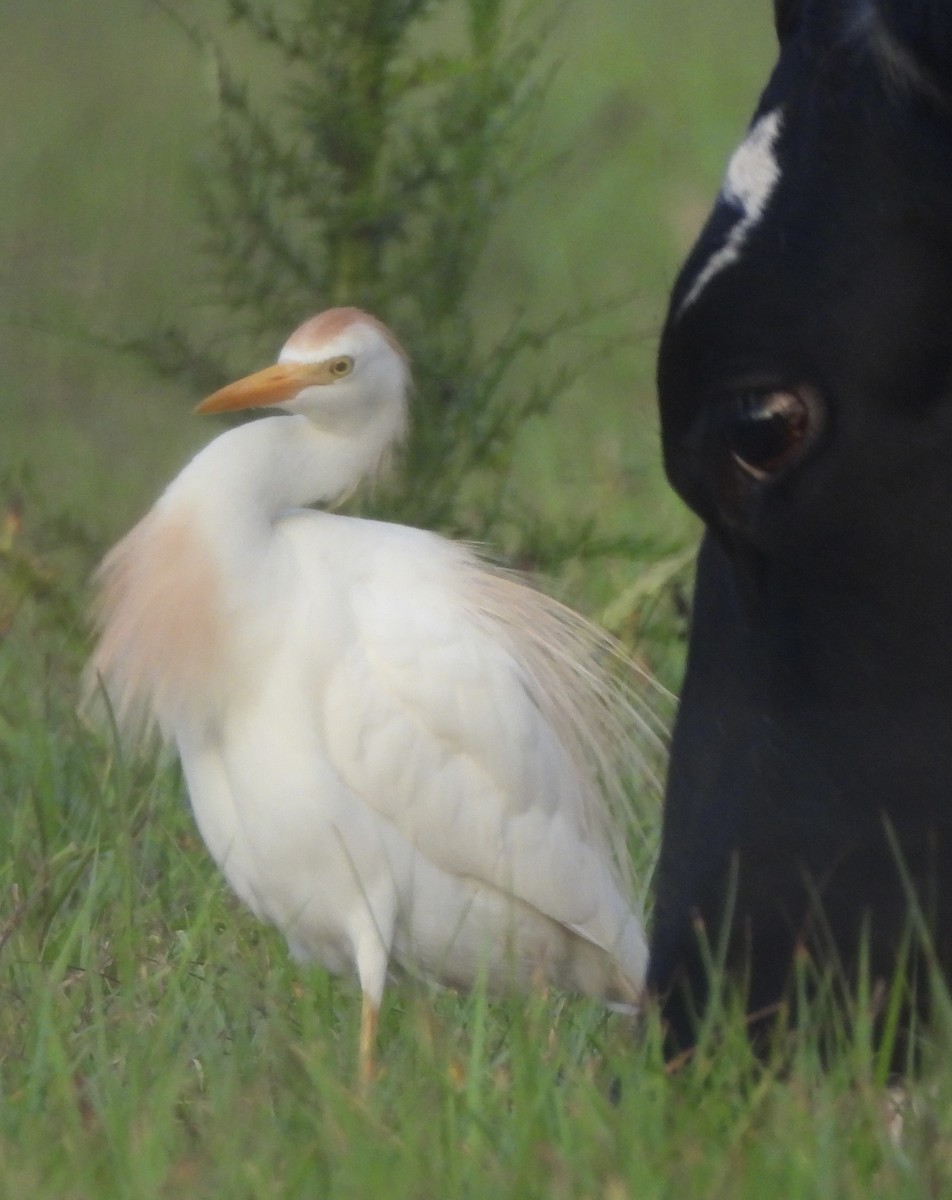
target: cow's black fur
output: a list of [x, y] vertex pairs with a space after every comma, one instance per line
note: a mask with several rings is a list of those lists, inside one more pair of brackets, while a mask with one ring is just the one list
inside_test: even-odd
[[945, 0], [777, 0], [779, 59], [754, 119], [781, 107], [782, 123], [775, 148], [780, 178], [736, 261], [720, 270], [685, 307], [693, 284], [738, 217], [720, 201], [674, 287], [658, 371], [665, 463], [673, 485], [704, 520], [689, 658], [673, 743], [653, 930], [650, 984], [661, 997], [674, 1043], [689, 1043], [708, 991], [699, 930], [713, 942], [728, 928], [727, 970], [748, 980], [751, 1012], [776, 1003], [789, 983], [794, 949], [804, 944], [821, 968], [836, 963], [850, 979], [866, 937], [873, 976], [890, 978], [908, 919], [910, 879], [947, 972], [952, 966], [952, 5]]

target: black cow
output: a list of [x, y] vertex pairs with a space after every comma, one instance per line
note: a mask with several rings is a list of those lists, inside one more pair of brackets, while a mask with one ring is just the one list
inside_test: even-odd
[[687, 670], [674, 737], [657, 886], [650, 977], [676, 1043], [689, 1043], [708, 994], [703, 941], [722, 946], [728, 974], [745, 981], [751, 1013], [773, 1006], [788, 988], [797, 948], [849, 981], [864, 961], [874, 979], [892, 978], [913, 909], [925, 916], [941, 966], [952, 969], [952, 2], [948, 0], [778, 0], [775, 7], [780, 57], [710, 218], [675, 284], [660, 349], [658, 377], [666, 469], [675, 488], [705, 521]]

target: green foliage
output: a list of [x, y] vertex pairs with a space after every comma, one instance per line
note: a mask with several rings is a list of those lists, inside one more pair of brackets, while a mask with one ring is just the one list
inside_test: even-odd
[[[76, 649], [83, 622], [83, 573], [94, 550], [95, 542], [82, 526], [65, 514], [52, 512], [39, 494], [26, 467], [0, 470], [0, 645], [18, 625], [28, 628], [41, 646], [45, 634], [62, 639], [62, 648]], [[5, 707], [0, 700], [0, 721]]]
[[[546, 416], [577, 379], [612, 350], [611, 341], [592, 333], [582, 353], [561, 354], [564, 339], [610, 308], [603, 300], [533, 326], [524, 313], [510, 313], [508, 327], [492, 341], [476, 334], [486, 328], [472, 311], [475, 280], [494, 221], [524, 180], [535, 119], [550, 80], [540, 58], [545, 32], [502, 0], [292, 0], [276, 9], [256, 0], [228, 0], [231, 22], [277, 62], [282, 86], [266, 98], [241, 79], [230, 52], [193, 30], [215, 59], [218, 107], [215, 146], [201, 184], [210, 294], [230, 337], [257, 366], [307, 314], [331, 305], [357, 304], [387, 319], [409, 350], [415, 377], [414, 418], [400, 481], [364, 503], [401, 519], [496, 544], [528, 561], [527, 525], [543, 526], [546, 536], [531, 539], [549, 569], [570, 557], [625, 552], [641, 546], [620, 536], [602, 544], [585, 520], [558, 531], [516, 497], [509, 484], [518, 435], [531, 419]], [[161, 370], [208, 380], [209, 351], [189, 349], [188, 338], [175, 329], [126, 344]]]

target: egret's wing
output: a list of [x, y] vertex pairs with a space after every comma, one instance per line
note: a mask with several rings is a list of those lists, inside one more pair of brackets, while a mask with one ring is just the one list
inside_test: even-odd
[[[441, 539], [415, 531], [375, 525], [395, 532], [367, 541], [360, 569], [342, 571], [351, 581], [348, 602], [351, 632], [322, 681], [315, 713], [329, 757], [348, 786], [441, 870], [487, 883], [518, 898], [608, 949], [632, 915], [619, 862], [627, 857], [624, 845], [608, 844], [622, 835], [608, 814], [599, 814], [598, 765], [586, 767], [571, 740], [558, 716], [559, 700], [541, 695], [529, 655], [520, 654], [518, 633], [478, 598], [483, 572], [468, 552]], [[561, 705], [570, 720], [584, 720], [585, 663], [575, 675], [563, 670], [560, 682], [574, 693]], [[546, 617], [526, 590], [519, 622]], [[371, 523], [362, 522], [351, 529], [359, 542]], [[363, 547], [351, 544], [348, 551], [359, 556]]]

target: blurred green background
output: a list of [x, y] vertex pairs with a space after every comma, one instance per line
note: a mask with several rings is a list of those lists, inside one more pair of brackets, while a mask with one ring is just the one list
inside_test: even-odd
[[[0, 468], [29, 463], [43, 498], [108, 538], [128, 526], [211, 428], [187, 414], [197, 398], [180, 385], [158, 381], [136, 362], [96, 343], [97, 337], [130, 336], [175, 322], [208, 321], [210, 303], [194, 180], [206, 167], [216, 109], [209, 62], [163, 6], [144, 0], [1, 0], [0, 171]], [[668, 288], [717, 188], [726, 157], [742, 132], [773, 56], [771, 13], [767, 0], [592, 0], [533, 4], [532, 16], [555, 24], [544, 54], [555, 70], [534, 144], [534, 170], [495, 229], [477, 287], [477, 308], [489, 326], [521, 309], [540, 319], [572, 306], [630, 292], [635, 298], [619, 317], [629, 335], [626, 349], [587, 375], [553, 418], [528, 429], [521, 450], [523, 482], [553, 513], [590, 511], [611, 529], [641, 522], [665, 544], [685, 544], [694, 536], [694, 524], [662, 483], [653, 392], [654, 354]], [[213, 30], [263, 89], [282, 86], [273, 64], [226, 27], [223, 4], [180, 0], [176, 12]]]

